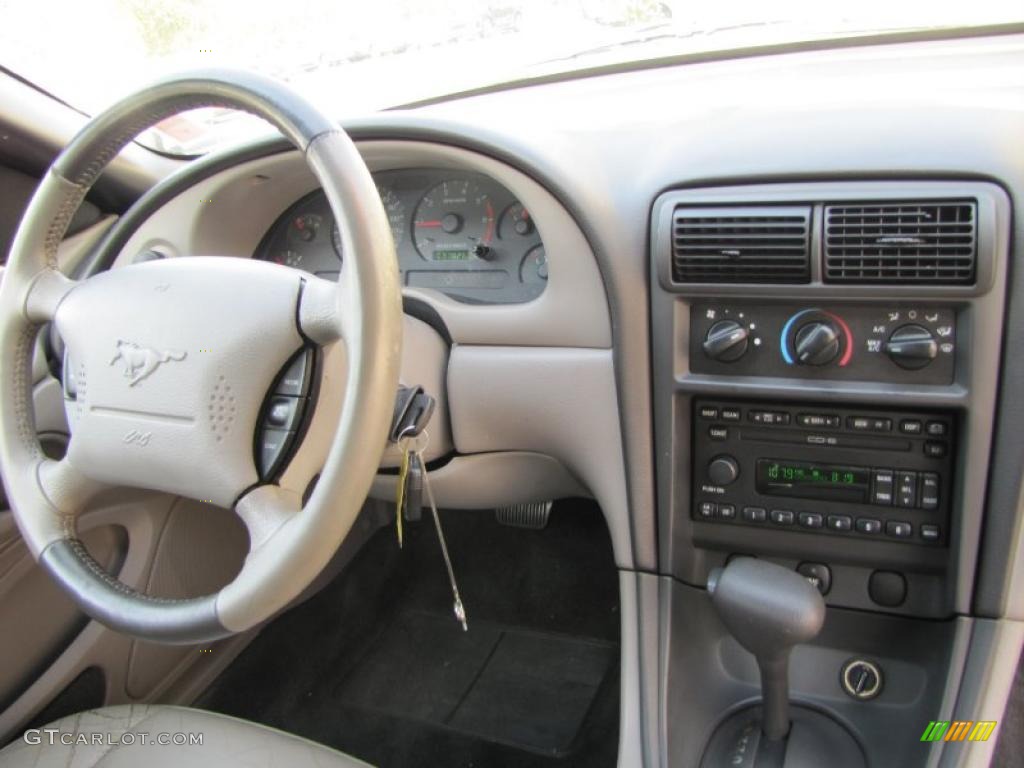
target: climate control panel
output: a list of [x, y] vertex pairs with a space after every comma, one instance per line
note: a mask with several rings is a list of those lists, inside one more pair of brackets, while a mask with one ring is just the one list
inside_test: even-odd
[[941, 385], [953, 382], [956, 347], [956, 315], [954, 309], [929, 306], [897, 305], [796, 306], [791, 304], [724, 303], [717, 302], [698, 302], [691, 306], [689, 350], [690, 367], [693, 372], [724, 375], [854, 380]]

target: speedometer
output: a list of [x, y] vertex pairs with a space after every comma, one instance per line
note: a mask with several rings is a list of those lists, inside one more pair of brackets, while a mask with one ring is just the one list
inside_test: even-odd
[[438, 184], [427, 191], [418, 204], [413, 221], [413, 232], [416, 248], [425, 260], [439, 262], [462, 262], [488, 257], [495, 234], [495, 214], [492, 202], [475, 180], [455, 178]]

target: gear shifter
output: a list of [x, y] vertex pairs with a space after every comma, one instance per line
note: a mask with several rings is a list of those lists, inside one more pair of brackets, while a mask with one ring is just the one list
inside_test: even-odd
[[825, 603], [819, 592], [802, 576], [781, 566], [753, 558], [739, 558], [711, 572], [707, 586], [711, 601], [722, 622], [740, 645], [754, 655], [760, 670], [762, 706], [743, 708], [720, 723], [707, 748], [702, 765], [706, 768], [721, 766], [799, 768], [828, 764], [833, 768], [853, 768], [865, 765], [863, 753], [847, 730], [825, 713], [797, 706], [790, 711], [788, 677], [789, 657], [794, 646], [813, 640], [821, 630], [825, 617]]
[[813, 640], [821, 629], [825, 615], [825, 605], [820, 593], [801, 575], [774, 564], [750, 558], [739, 558], [723, 569], [716, 569], [709, 575], [708, 588], [716, 611], [737, 642], [755, 656], [760, 670], [763, 704], [763, 732], [770, 741], [785, 739], [790, 727], [788, 685], [789, 656], [793, 646]]

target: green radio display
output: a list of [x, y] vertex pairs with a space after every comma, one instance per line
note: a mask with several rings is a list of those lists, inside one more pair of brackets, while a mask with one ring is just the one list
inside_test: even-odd
[[758, 491], [764, 493], [841, 500], [856, 500], [866, 495], [870, 481], [870, 472], [868, 468], [770, 459], [759, 459], [757, 463], [756, 484]]

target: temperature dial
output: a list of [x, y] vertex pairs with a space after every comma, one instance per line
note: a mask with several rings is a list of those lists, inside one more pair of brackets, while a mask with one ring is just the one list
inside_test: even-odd
[[723, 320], [715, 323], [708, 331], [702, 346], [706, 354], [713, 359], [722, 362], [734, 362], [744, 355], [747, 350], [749, 333], [748, 329], [736, 321], [728, 320]]
[[836, 363], [838, 367], [845, 367], [851, 360], [854, 348], [854, 340], [848, 324], [839, 316], [831, 312], [820, 309], [806, 309], [795, 314], [788, 319], [781, 332], [780, 344], [783, 360], [789, 365], [823, 366]]
[[833, 323], [826, 321], [819, 321], [802, 326], [797, 332], [794, 343], [797, 362], [801, 364], [819, 366], [827, 364], [835, 360], [839, 353], [840, 347], [840, 332]]

